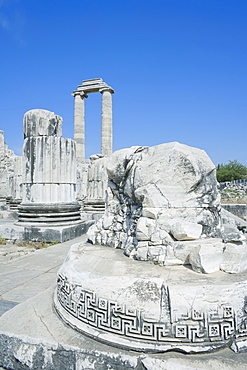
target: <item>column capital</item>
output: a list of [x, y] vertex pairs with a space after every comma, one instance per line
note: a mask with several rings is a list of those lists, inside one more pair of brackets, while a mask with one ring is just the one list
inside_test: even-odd
[[109, 86], [105, 86], [107, 87], [103, 87], [99, 89], [99, 92], [102, 93], [105, 91], [107, 91], [111, 93], [112, 94], [116, 92]]
[[83, 99], [88, 97], [88, 96], [84, 91], [80, 91], [76, 90], [77, 91], [73, 91], [73, 93], [71, 95], [74, 97], [80, 95], [81, 98]]

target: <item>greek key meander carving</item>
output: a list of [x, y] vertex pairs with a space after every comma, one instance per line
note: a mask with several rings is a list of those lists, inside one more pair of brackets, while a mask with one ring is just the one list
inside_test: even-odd
[[[176, 322], [171, 323], [169, 319], [167, 322], [156, 322], [144, 318], [141, 311], [120, 305], [115, 301], [108, 300], [104, 298], [96, 296], [95, 292], [83, 289], [78, 285], [70, 284], [65, 277], [59, 274], [57, 286], [57, 298], [63, 308], [71, 315], [78, 320], [90, 326], [106, 332], [113, 333], [119, 336], [149, 342], [155, 341], [159, 343], [170, 342], [182, 342], [186, 343], [201, 342], [216, 342], [225, 341], [231, 338], [236, 331], [236, 323], [234, 309], [229, 305], [223, 305], [216, 310], [204, 312], [192, 309], [191, 312], [177, 317]], [[244, 320], [241, 328], [238, 332], [238, 337], [247, 336], [247, 320]]]

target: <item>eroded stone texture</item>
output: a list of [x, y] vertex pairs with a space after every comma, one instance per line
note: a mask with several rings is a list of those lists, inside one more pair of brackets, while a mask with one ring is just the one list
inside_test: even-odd
[[108, 183], [108, 178], [106, 168], [107, 159], [104, 155], [96, 154], [90, 157], [90, 162], [88, 167], [86, 188], [87, 190], [86, 196], [84, 202], [84, 211], [96, 212], [100, 212], [104, 211], [105, 207], [105, 203], [106, 191]]
[[23, 124], [23, 132], [25, 138], [30, 136], [34, 137], [39, 136], [53, 136], [62, 137], [62, 118], [54, 113], [47, 110], [39, 109], [34, 109], [29, 111], [24, 115]]
[[44, 110], [36, 109], [27, 112], [24, 116], [23, 130], [25, 138], [23, 146], [23, 174], [22, 178], [23, 194], [22, 204], [19, 207], [19, 222], [53, 223], [53, 225], [58, 225], [72, 223], [80, 220], [80, 206], [76, 199], [76, 152], [75, 141], [61, 137], [62, 133], [62, 118], [54, 113]]
[[[245, 351], [247, 347], [247, 309], [246, 292], [247, 286], [246, 273], [226, 274], [221, 271], [212, 275], [203, 275], [182, 266], [166, 266], [162, 268], [149, 262], [141, 262], [125, 257], [120, 250], [88, 244], [78, 243], [73, 245], [58, 273], [57, 289], [55, 295], [55, 306], [62, 319], [74, 328], [85, 333], [98, 340], [120, 347], [125, 347], [144, 352], [162, 352], [172, 350], [177, 350], [189, 353], [214, 351], [227, 345], [237, 352]], [[219, 263], [229, 264], [228, 253], [233, 246], [227, 246], [228, 251], [224, 261], [220, 261], [219, 249], [217, 244], [221, 240], [207, 239], [207, 244], [196, 245], [194, 241], [184, 241], [192, 247], [194, 261], [199, 259], [194, 263], [206, 272], [213, 272], [219, 269]], [[242, 247], [239, 256], [241, 260]]]
[[27, 137], [24, 142], [23, 149], [23, 202], [35, 202], [50, 203], [75, 201], [76, 191], [75, 193], [76, 175], [75, 146], [75, 142], [71, 139], [53, 136], [41, 136], [39, 137]]
[[[222, 224], [220, 202], [214, 166], [204, 151], [176, 143], [169, 143], [150, 148], [134, 147], [115, 152], [106, 162], [109, 186], [107, 190], [106, 209], [103, 217], [91, 227], [88, 233], [89, 242], [96, 244], [74, 244], [58, 274], [57, 288], [54, 298], [55, 306], [62, 319], [74, 328], [87, 334], [98, 340], [115, 345], [145, 352], [151, 351], [158, 352], [177, 350], [189, 353], [213, 351], [228, 345], [236, 352], [246, 350], [247, 335], [246, 296], [247, 243], [243, 232], [246, 225], [243, 220], [239, 223], [224, 213], [224, 224]], [[187, 269], [183, 265], [191, 265]]]
[[[175, 253], [177, 241], [196, 240], [200, 239], [202, 244], [205, 238], [214, 238], [221, 237], [222, 229], [220, 213], [220, 200], [215, 173], [215, 167], [204, 151], [177, 143], [170, 143], [151, 147], [133, 147], [115, 152], [108, 160], [107, 169], [109, 180], [109, 186], [107, 192], [106, 210], [104, 216], [96, 225], [92, 226], [89, 232], [89, 238], [93, 243], [106, 245], [124, 249], [125, 254], [134, 258], [148, 260], [154, 260], [161, 264], [179, 263]], [[216, 248], [221, 254], [224, 246], [218, 243]], [[188, 255], [185, 260], [181, 259], [180, 264], [189, 262]]]
[[2, 210], [6, 208], [6, 200], [10, 205], [10, 207], [19, 203], [20, 203], [22, 195], [21, 181], [22, 170], [22, 166], [21, 162], [22, 158], [19, 156], [15, 155], [13, 151], [9, 149], [4, 140], [4, 132], [0, 130], [0, 197]]
[[112, 94], [113, 90], [110, 88], [104, 88], [99, 91], [102, 93], [102, 128], [101, 149], [101, 153], [104, 155], [110, 155], [112, 152]]
[[[87, 196], [88, 173], [88, 170], [90, 162], [88, 159], [81, 159], [77, 157], [76, 162], [77, 162], [76, 167], [76, 180], [77, 178], [76, 187], [77, 200], [81, 203], [84, 201]], [[77, 150], [77, 149], [78, 145], [76, 148], [76, 152]]]
[[84, 159], [85, 155], [85, 135], [84, 131], [85, 121], [85, 116], [84, 101], [88, 96], [88, 94], [98, 92], [102, 93], [102, 120], [101, 143], [101, 151], [102, 155], [110, 155], [112, 152], [112, 95], [114, 92], [114, 90], [100, 78], [91, 79], [82, 81], [82, 85], [78, 86], [77, 90], [72, 93], [75, 99], [74, 118], [74, 138], [77, 144], [77, 158], [80, 160]]

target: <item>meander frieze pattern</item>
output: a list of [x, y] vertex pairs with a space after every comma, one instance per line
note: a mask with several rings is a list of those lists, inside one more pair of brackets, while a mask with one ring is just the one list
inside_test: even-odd
[[[156, 342], [156, 344], [160, 344], [168, 342], [199, 343], [227, 342], [236, 332], [236, 324], [235, 313], [233, 307], [229, 305], [222, 305], [215, 309], [205, 312], [198, 310], [192, 308], [191, 312], [178, 316], [178, 314], [171, 324], [170, 315], [166, 315], [168, 321], [156, 322], [145, 318], [140, 310], [134, 309], [125, 305], [119, 305], [118, 302], [99, 297], [92, 291], [87, 290], [78, 285], [70, 284], [67, 279], [60, 274], [58, 277], [57, 292], [57, 299], [66, 312], [80, 322], [105, 333], [111, 333], [126, 339], [135, 340], [146, 342]], [[247, 327], [245, 321], [237, 335], [242, 337], [247, 335]]]

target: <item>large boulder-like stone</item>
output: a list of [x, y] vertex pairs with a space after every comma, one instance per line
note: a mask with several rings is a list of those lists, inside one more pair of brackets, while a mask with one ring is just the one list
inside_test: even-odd
[[[175, 142], [151, 147], [133, 147], [117, 151], [107, 159], [108, 184], [105, 213], [102, 219], [97, 222], [89, 232], [89, 240], [95, 244], [100, 244], [123, 249], [126, 255], [139, 260], [152, 260], [162, 265], [182, 264], [191, 263], [194, 270], [200, 272], [213, 272], [219, 269], [219, 259], [223, 251], [223, 247], [216, 248], [214, 242], [209, 245], [203, 241], [209, 238], [222, 238], [222, 232], [220, 198], [217, 186], [216, 173], [215, 167], [204, 151]], [[225, 240], [239, 240], [240, 236], [236, 233], [228, 235], [226, 231]], [[184, 246], [177, 242], [198, 241], [191, 250], [188, 244]], [[211, 253], [216, 253], [217, 261], [212, 259]]]
[[237, 228], [237, 230], [245, 232], [247, 231], [247, 221], [246, 221], [230, 212], [223, 208], [221, 210], [221, 219], [225, 229], [227, 225], [229, 227], [233, 227]]
[[239, 242], [245, 239], [245, 238], [242, 232], [240, 232], [236, 226], [228, 224], [224, 224], [226, 225], [223, 225], [223, 233], [222, 235], [224, 242]]
[[[207, 207], [217, 205], [219, 201], [219, 197], [216, 185], [215, 171], [215, 167], [205, 152], [199, 149], [180, 144], [175, 142], [137, 150], [130, 159], [125, 169], [125, 175], [128, 174], [125, 180], [124, 189], [124, 193], [131, 198], [135, 198], [137, 203], [144, 207], [167, 208], [184, 208]], [[110, 179], [113, 172], [119, 174], [118, 165], [114, 166], [115, 160], [114, 155], [111, 158], [111, 171], [108, 172]], [[122, 164], [126, 163], [126, 156]]]

